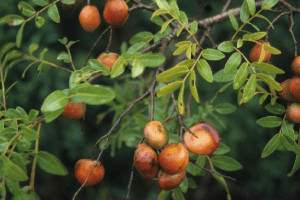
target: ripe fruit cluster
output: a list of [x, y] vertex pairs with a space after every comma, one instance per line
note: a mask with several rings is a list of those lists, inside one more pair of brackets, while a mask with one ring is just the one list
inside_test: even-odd
[[249, 56], [251, 62], [258, 62], [261, 56], [264, 57], [260, 59], [262, 59], [262, 62], [267, 62], [269, 61], [271, 57], [271, 53], [264, 49], [263, 47], [266, 45], [270, 45], [270, 43], [266, 41], [259, 41], [259, 42], [255, 44], [253, 48], [251, 50]]
[[[188, 150], [198, 155], [204, 155], [212, 153], [218, 147], [219, 141], [219, 136], [215, 129], [213, 129], [210, 125], [203, 123], [196, 124], [190, 128], [191, 134], [188, 130], [184, 134], [184, 143], [179, 142], [177, 143], [168, 143], [168, 136], [161, 122], [157, 121], [151, 121], [144, 127], [144, 133], [145, 143], [141, 143], [137, 148], [134, 154], [134, 165], [136, 169], [144, 178], [151, 179], [157, 178], [157, 182], [159, 187], [164, 190], [171, 190], [179, 186], [185, 177], [186, 175], [186, 170], [189, 160], [189, 155]], [[159, 154], [154, 150], [162, 150]]]
[[286, 119], [292, 123], [296, 124], [300, 123], [300, 55], [293, 60], [291, 67], [294, 74], [292, 78], [288, 79], [287, 79], [280, 84], [282, 89], [282, 90], [279, 94], [280, 97], [285, 100], [288, 101], [288, 105], [286, 111]]
[[[128, 7], [127, 3], [123, 0], [107, 0], [107, 1], [104, 8], [103, 15], [104, 18], [106, 22], [110, 25], [115, 28], [120, 27], [126, 22], [129, 16]], [[91, 33], [95, 31], [99, 26], [101, 22], [101, 20], [99, 11], [97, 7], [92, 5], [85, 5], [81, 10], [79, 16], [79, 20], [80, 24], [83, 29], [84, 30]]]

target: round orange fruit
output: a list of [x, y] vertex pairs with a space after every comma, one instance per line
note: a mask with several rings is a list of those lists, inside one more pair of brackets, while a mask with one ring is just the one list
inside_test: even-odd
[[129, 16], [128, 7], [127, 3], [123, 0], [108, 0], [104, 7], [103, 16], [106, 22], [115, 28], [122, 26], [127, 20]]
[[168, 136], [161, 122], [157, 121], [149, 121], [144, 128], [144, 135], [146, 143], [154, 149], [158, 150], [161, 149], [167, 144], [168, 140]]
[[186, 170], [184, 170], [175, 174], [168, 174], [161, 170], [160, 170], [158, 174], [158, 177], [157, 181], [160, 188], [164, 190], [171, 190], [177, 188], [181, 183], [185, 177], [186, 175]]
[[112, 68], [117, 60], [120, 56], [119, 54], [110, 52], [104, 52], [100, 54], [97, 58], [97, 60], [101, 63], [106, 67], [110, 69], [112, 69]]
[[79, 20], [80, 24], [83, 29], [84, 30], [91, 33], [95, 31], [99, 26], [101, 21], [100, 15], [97, 7], [92, 5], [87, 5], [82, 8], [80, 13], [79, 16]]
[[[262, 45], [270, 45], [270, 43], [266, 41], [261, 41], [257, 43], [256, 43], [252, 49], [251, 50], [249, 56], [251, 62], [258, 62], [261, 55], [262, 49]], [[262, 62], [267, 62], [269, 61], [271, 57], [271, 53], [265, 50], [264, 51], [265, 55], [264, 56], [264, 60], [263, 58]]]
[[65, 106], [63, 111], [62, 114], [65, 118], [72, 119], [80, 119], [84, 116], [86, 109], [86, 104], [82, 102], [70, 102]]

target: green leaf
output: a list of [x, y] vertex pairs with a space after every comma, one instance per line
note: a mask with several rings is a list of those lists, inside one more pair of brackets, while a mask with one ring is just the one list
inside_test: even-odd
[[144, 72], [145, 66], [138, 60], [134, 60], [132, 64], [132, 78], [135, 78], [139, 76]]
[[190, 68], [195, 64], [195, 60], [193, 59], [188, 59], [184, 60], [175, 65], [174, 67], [184, 66], [188, 68]]
[[225, 41], [221, 43], [218, 45], [218, 50], [222, 51], [223, 52], [229, 53], [233, 51], [234, 51], [234, 46], [232, 42], [230, 41]]
[[170, 7], [167, 1], [165, 0], [157, 0], [155, 1], [159, 8], [162, 9], [170, 10]]
[[250, 14], [253, 15], [255, 13], [256, 9], [255, 0], [247, 0], [247, 3]]
[[176, 90], [177, 89], [183, 84], [182, 81], [176, 81], [174, 82], [173, 82], [160, 88], [157, 93], [157, 97], [160, 97], [168, 94]]
[[172, 195], [172, 199], [175, 200], [185, 200], [184, 196], [182, 192], [179, 188], [175, 188], [177, 189], [173, 190]]
[[64, 4], [74, 4], [75, 2], [75, 0], [62, 0], [61, 2]]
[[233, 89], [237, 90], [238, 89], [244, 84], [247, 79], [248, 73], [248, 65], [245, 61], [240, 67], [237, 72], [234, 78], [233, 87]]
[[231, 197], [230, 192], [228, 188], [227, 184], [224, 178], [214, 173], [212, 173], [213, 177], [225, 188], [227, 195], [227, 200], [231, 200]]
[[163, 54], [157, 53], [145, 53], [147, 54], [143, 54], [136, 56], [136, 58], [138, 61], [139, 62], [146, 67], [157, 67], [161, 65], [165, 62], [166, 58]]
[[196, 160], [195, 164], [190, 162], [189, 165], [190, 166], [188, 172], [194, 176], [202, 176], [206, 173], [205, 172], [201, 167], [204, 167], [206, 163], [206, 159], [205, 156], [198, 156]]
[[262, 118], [261, 118], [256, 121], [256, 123], [263, 127], [270, 128], [279, 127], [282, 123], [282, 119], [280, 117], [274, 116], [267, 116]]
[[106, 67], [100, 62], [96, 59], [89, 59], [88, 62], [88, 66], [92, 68], [93, 70], [97, 71], [101, 71], [104, 76], [108, 76], [110, 73], [110, 69]]
[[294, 124], [291, 123], [287, 121], [284, 121], [282, 124], [281, 128], [282, 132], [282, 134], [284, 134], [295, 140], [297, 136], [296, 135], [294, 129]]
[[241, 8], [240, 17], [241, 21], [245, 23], [249, 18], [250, 15], [248, 7], [246, 0], [244, 0]]
[[178, 37], [179, 37], [184, 28], [184, 26], [182, 26], [177, 30], [176, 35]]
[[235, 17], [234, 17], [232, 13], [229, 13], [229, 18], [232, 25], [235, 30], [238, 30], [239, 26], [237, 21]]
[[196, 102], [199, 103], [200, 101], [196, 85], [196, 77], [195, 72], [196, 71], [192, 70], [189, 78], [189, 84], [191, 92], [192, 95]]
[[277, 103], [273, 104], [269, 103], [269, 104], [265, 106], [265, 109], [269, 112], [273, 114], [276, 114], [280, 115], [285, 113], [285, 107], [282, 105]]
[[199, 73], [206, 81], [211, 83], [212, 81], [213, 83], [213, 76], [211, 68], [207, 61], [203, 59], [201, 59], [198, 61], [196, 66]]
[[39, 6], [44, 6], [48, 5], [48, 0], [32, 0], [33, 2], [34, 3]]
[[167, 20], [166, 23], [165, 21], [161, 28], [160, 32], [162, 33], [166, 30], [168, 26], [174, 19], [169, 19], [171, 20]]
[[36, 12], [34, 8], [28, 3], [23, 1], [22, 1], [18, 3], [18, 8], [22, 14], [28, 17], [29, 17], [33, 16]]
[[58, 54], [57, 60], [62, 60], [66, 63], [70, 63], [70, 57], [67, 52], [62, 52]]
[[185, 86], [183, 83], [180, 89], [179, 95], [178, 96], [178, 100], [177, 104], [178, 108], [180, 114], [183, 115], [185, 110], [184, 101], [184, 90]]
[[194, 20], [191, 24], [190, 29], [191, 33], [195, 35], [197, 33], [198, 29], [198, 24], [196, 20]]
[[196, 189], [197, 188], [197, 184], [195, 180], [191, 178], [188, 178], [188, 187], [191, 189]]
[[202, 52], [203, 59], [204, 58], [208, 60], [220, 60], [224, 58], [226, 56], [220, 51], [215, 49], [207, 48], [208, 49], [204, 49]]
[[243, 40], [242, 39], [238, 39], [237, 44], [237, 48], [239, 48], [243, 46]]
[[156, 76], [156, 80], [160, 82], [168, 82], [174, 80], [174, 79], [184, 75], [187, 73], [188, 73], [189, 69], [185, 66], [176, 66], [172, 68], [165, 71], [161, 73]]
[[281, 91], [282, 89], [279, 83], [275, 81], [276, 80], [272, 77], [265, 74], [259, 73], [256, 75], [265, 82], [269, 87], [278, 91]]
[[276, 48], [269, 45], [264, 45], [265, 50], [271, 53], [272, 54], [276, 55], [281, 54], [281, 51]]
[[34, 52], [38, 49], [39, 45], [35, 43], [31, 43], [33, 44], [30, 44], [29, 49], [29, 55], [33, 55]]
[[188, 18], [185, 12], [181, 11], [180, 12], [180, 17], [179, 18], [182, 23], [186, 26], [188, 25]]
[[154, 36], [153, 35], [151, 32], [143, 31], [145, 32], [140, 32], [135, 35], [129, 40], [129, 44], [132, 45], [139, 42], [148, 42], [152, 39], [153, 39]]
[[13, 14], [10, 14], [6, 15], [4, 17], [0, 18], [0, 25], [6, 23], [10, 25], [11, 26], [16, 26], [20, 25], [24, 23], [24, 18], [18, 15]]
[[227, 153], [231, 151], [230, 147], [229, 147], [223, 143], [221, 142], [220, 141], [218, 148], [212, 153], [215, 155], [222, 155]]
[[256, 78], [255, 74], [252, 74], [250, 78], [246, 84], [243, 92], [242, 101], [243, 102], [245, 103], [251, 100], [255, 93], [256, 85]]
[[3, 158], [4, 164], [3, 169], [7, 177], [13, 180], [20, 181], [24, 181], [28, 180], [28, 176], [26, 174], [24, 170], [23, 170], [17, 165], [10, 160], [5, 157]]
[[16, 46], [16, 44], [12, 42], [10, 42], [6, 43], [6, 44], [2, 46], [0, 53], [0, 60], [2, 60], [4, 55]]
[[29, 123], [31, 123], [36, 120], [37, 116], [39, 115], [39, 111], [34, 109], [31, 109], [28, 115], [29, 121]]
[[220, 169], [224, 170], [225, 171], [234, 171], [242, 169], [242, 165], [236, 160], [233, 158], [227, 156], [217, 155], [212, 157], [212, 161], [213, 165]]
[[178, 7], [177, 2], [176, 0], [171, 0], [169, 6], [170, 4], [170, 13], [176, 17], [176, 18], [180, 18], [180, 12]]
[[58, 117], [60, 116], [64, 109], [65, 108], [62, 108], [56, 111], [48, 112], [44, 113], [45, 117], [46, 124], [47, 123], [48, 123], [54, 120]]
[[151, 20], [155, 17], [161, 15], [168, 14], [170, 11], [166, 9], [160, 9], [156, 10], [153, 14], [152, 13]]
[[110, 76], [112, 77], [110, 78], [114, 78], [120, 76], [125, 70], [126, 63], [126, 59], [121, 55], [117, 60], [112, 68]]
[[262, 5], [262, 8], [265, 9], [270, 9], [277, 4], [279, 0], [265, 0]]
[[220, 114], [224, 114], [223, 115], [229, 114], [235, 112], [236, 108], [237, 107], [229, 103], [221, 103], [223, 104], [219, 104], [215, 106], [216, 111]]
[[296, 155], [295, 161], [293, 167], [291, 171], [287, 176], [289, 177], [294, 176], [292, 175], [300, 169], [300, 155], [298, 155], [300, 154]]
[[41, 108], [42, 113], [53, 112], [58, 110], [62, 108], [64, 108], [65, 104], [66, 106], [68, 102], [68, 99], [66, 95], [61, 91], [60, 90], [56, 90], [49, 95], [47, 97], [44, 101]]
[[179, 187], [183, 193], [186, 193], [188, 190], [189, 186], [188, 185], [188, 181], [187, 177], [185, 177], [179, 186]]
[[278, 134], [274, 135], [271, 139], [266, 145], [263, 150], [262, 155], [261, 153], [261, 158], [265, 158], [272, 154], [278, 147], [280, 143], [280, 136], [281, 135]]
[[176, 49], [173, 53], [174, 56], [179, 55], [185, 52], [186, 50], [187, 52], [187, 49], [192, 45], [189, 44], [187, 45], [183, 45]]
[[266, 63], [262, 63], [254, 62], [255, 63], [251, 63], [251, 65], [260, 69], [267, 72], [278, 74], [283, 74], [285, 73], [282, 69], [278, 68], [275, 66], [271, 64]]
[[228, 82], [233, 80], [235, 76], [236, 72], [236, 71], [232, 73], [225, 74], [223, 69], [220, 70], [214, 74], [213, 79], [216, 82]]
[[172, 191], [168, 191], [162, 190], [161, 191], [158, 196], [157, 199], [158, 200], [166, 200], [171, 192]]
[[290, 137], [284, 134], [283, 133], [280, 137], [280, 139], [284, 147], [289, 151], [291, 151], [298, 155], [300, 154], [300, 148], [295, 141], [296, 140], [294, 140]]
[[237, 52], [236, 52], [232, 54], [227, 61], [224, 68], [224, 72], [225, 74], [230, 73], [236, 70], [240, 64], [242, 60], [242, 59], [241, 55]]
[[37, 163], [40, 168], [46, 172], [51, 174], [63, 176], [67, 175], [68, 173], [67, 169], [64, 166], [58, 158], [52, 154], [51, 154], [48, 152], [43, 151], [39, 151], [37, 156]]
[[253, 33], [247, 33], [243, 35], [243, 39], [245, 40], [249, 40], [254, 41], [252, 40], [256, 41], [266, 36], [267, 33], [265, 32], [257, 32]]
[[99, 105], [106, 104], [110, 102], [115, 98], [115, 94], [114, 93], [110, 88], [99, 85], [81, 84], [83, 85], [80, 85], [76, 86], [69, 91], [69, 95], [72, 96], [71, 101], [76, 102], [85, 102], [86, 104], [95, 105]]
[[7, 178], [5, 183], [6, 185], [6, 186], [10, 192], [10, 193], [14, 195], [14, 197], [22, 195], [22, 190], [21, 192], [19, 181], [13, 180], [9, 178]]
[[21, 132], [25, 140], [29, 141], [33, 141], [37, 139], [38, 137], [38, 135], [36, 131], [32, 129], [31, 129], [26, 126], [22, 124], [20, 125], [21, 131]]
[[53, 4], [48, 8], [48, 12], [47, 12], [49, 17], [55, 22], [58, 23], [60, 23], [60, 16], [58, 10], [58, 9], [55, 3], [51, 3]]

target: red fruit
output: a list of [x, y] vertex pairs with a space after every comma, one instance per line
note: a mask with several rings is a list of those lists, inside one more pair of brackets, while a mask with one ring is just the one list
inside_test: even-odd
[[292, 63], [292, 71], [293, 71], [295, 75], [300, 75], [300, 56], [299, 56], [295, 58]]
[[70, 102], [65, 106], [63, 111], [62, 114], [65, 117], [69, 119], [79, 119], [83, 117], [85, 113], [86, 109], [86, 104], [81, 102], [75, 103]]
[[114, 65], [116, 61], [120, 56], [119, 54], [115, 53], [107, 52], [109, 53], [105, 52], [104, 52], [100, 54], [97, 58], [97, 60], [103, 64], [105, 66], [111, 70]]
[[289, 82], [289, 87], [288, 87], [290, 92], [292, 95], [293, 96], [299, 100], [300, 100], [300, 76], [294, 76]]
[[175, 174], [182, 171], [186, 169], [187, 166], [189, 161], [189, 157], [188, 152], [185, 146], [181, 143], [171, 143], [166, 146], [166, 148], [159, 154], [158, 161], [159, 159], [159, 164], [164, 172], [168, 173], [169, 174]]
[[122, 26], [127, 20], [129, 16], [128, 7], [127, 3], [123, 0], [108, 0], [104, 8], [104, 11], [103, 16], [106, 22], [115, 28], [118, 27]]
[[[213, 152], [217, 149], [220, 140], [219, 137], [218, 133], [214, 130], [211, 132], [206, 129], [212, 130], [209, 126], [205, 125], [197, 124], [189, 128], [192, 133], [188, 132], [187, 130], [184, 134], [184, 142], [188, 150], [195, 154], [200, 155], [205, 155], [209, 154]], [[214, 132], [214, 135], [211, 133]]]
[[[103, 179], [105, 172], [103, 165], [98, 161], [87, 159], [81, 159], [77, 161], [75, 165], [74, 172], [76, 178], [79, 183], [83, 184], [88, 175], [92, 169], [93, 169], [92, 173], [90, 175], [86, 183], [85, 182], [85, 186], [89, 186], [94, 185], [98, 183]], [[93, 168], [96, 162], [97, 163], [95, 168], [94, 169]]]
[[289, 89], [289, 85], [290, 79], [285, 79], [287, 80], [283, 81], [280, 85], [282, 89], [279, 93], [279, 94], [281, 98], [286, 100], [287, 101], [295, 101], [297, 100], [291, 93]]
[[296, 124], [300, 123], [300, 103], [294, 102], [287, 106], [286, 113], [286, 119], [292, 123]]
[[99, 12], [97, 6], [87, 5], [83, 7], [79, 15], [79, 21], [83, 29], [84, 30], [91, 33], [95, 31], [98, 27], [99, 26], [101, 21]]
[[[251, 62], [258, 62], [262, 51], [262, 45], [270, 45], [270, 43], [265, 41], [261, 41], [257, 43], [256, 43], [254, 47], [251, 50], [249, 56]], [[262, 62], [267, 62], [269, 61], [271, 57], [271, 53], [265, 50], [263, 51], [265, 52], [264, 59], [263, 58]]]
[[157, 181], [160, 188], [164, 190], [171, 190], [177, 188], [181, 183], [186, 175], [186, 170], [184, 170], [178, 173], [172, 175], [168, 174], [161, 170], [160, 170], [158, 174], [158, 178]]
[[144, 135], [146, 143], [154, 149], [158, 150], [161, 149], [167, 144], [168, 140], [168, 136], [161, 122], [157, 121], [151, 121], [147, 123], [144, 129]]
[[158, 162], [157, 155], [153, 149], [145, 144], [143, 144], [143, 143], [139, 145], [135, 152], [134, 157], [134, 165], [138, 172], [144, 177], [150, 179], [157, 177], [158, 169]]
[[196, 124], [193, 126], [196, 130], [197, 129], [199, 125], [199, 129], [204, 129], [210, 132], [214, 138], [216, 143], [219, 144], [220, 140], [218, 132], [210, 125], [206, 123], [200, 123]]

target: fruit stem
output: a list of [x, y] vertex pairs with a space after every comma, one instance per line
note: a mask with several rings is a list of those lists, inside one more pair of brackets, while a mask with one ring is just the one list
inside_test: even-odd
[[90, 0], [87, 0], [87, 5], [90, 5]]
[[35, 142], [35, 149], [34, 151], [35, 155], [33, 160], [31, 173], [30, 182], [29, 189], [30, 187], [30, 193], [34, 192], [34, 183], [35, 177], [36, 167], [38, 154], [39, 140], [40, 131], [41, 127], [41, 123], [40, 123], [37, 130], [37, 134], [38, 136]]

